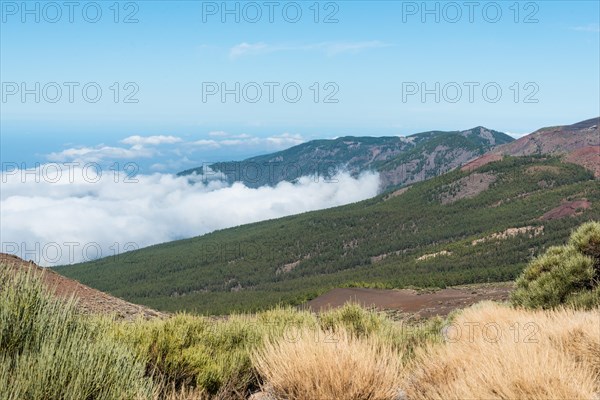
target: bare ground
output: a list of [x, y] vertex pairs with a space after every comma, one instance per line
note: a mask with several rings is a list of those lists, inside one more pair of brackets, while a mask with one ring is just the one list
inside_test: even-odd
[[582, 148], [578, 149], [568, 154], [564, 159], [568, 162], [578, 164], [589, 170], [593, 172], [596, 178], [600, 178], [600, 146], [589, 146]]
[[18, 257], [8, 254], [0, 253], [0, 263], [3, 268], [10, 268], [27, 270], [40, 275], [47, 286], [56, 296], [67, 299], [73, 297], [77, 298], [77, 308], [81, 311], [88, 314], [95, 314], [114, 315], [117, 319], [134, 320], [140, 317], [146, 319], [166, 317], [166, 314], [139, 305], [133, 304], [84, 285], [74, 280], [69, 279], [58, 274], [50, 269], [40, 267], [33, 263], [25, 261]]
[[496, 176], [490, 173], [474, 173], [445, 186], [446, 192], [442, 195], [440, 200], [442, 204], [451, 204], [461, 199], [472, 198], [487, 190], [490, 186], [490, 185], [496, 181]]
[[513, 287], [513, 283], [499, 283], [495, 284], [468, 285], [426, 292], [407, 289], [392, 290], [361, 288], [340, 288], [334, 289], [308, 302], [305, 307], [315, 312], [340, 307], [349, 302], [353, 302], [380, 310], [397, 314], [410, 314], [418, 318], [425, 318], [438, 315], [443, 316], [448, 315], [452, 310], [465, 308], [483, 300], [507, 301]]
[[540, 220], [544, 221], [558, 219], [579, 214], [585, 210], [591, 208], [591, 202], [585, 199], [581, 200], [571, 201], [566, 202], [555, 208], [545, 213], [540, 219]]

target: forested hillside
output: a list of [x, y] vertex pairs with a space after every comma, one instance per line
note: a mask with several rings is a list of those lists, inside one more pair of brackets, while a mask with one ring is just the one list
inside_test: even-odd
[[479, 127], [463, 131], [432, 131], [420, 133], [405, 137], [342, 137], [332, 140], [316, 140], [307, 142], [279, 152], [250, 158], [239, 162], [221, 162], [210, 165], [210, 172], [202, 167], [190, 169], [179, 173], [180, 177], [195, 174], [213, 179], [215, 172], [221, 173], [223, 178], [232, 183], [238, 181], [242, 182], [249, 187], [259, 187], [265, 185], [274, 185], [282, 181], [293, 181], [302, 176], [313, 175], [329, 177], [342, 170], [348, 171], [355, 176], [365, 171], [377, 171], [382, 173], [381, 189], [422, 181], [457, 167], [499, 145], [512, 142], [513, 138], [503, 133]]
[[397, 288], [413, 286], [432, 287], [479, 282], [512, 280], [519, 274], [528, 260], [551, 245], [563, 242], [572, 228], [590, 219], [600, 219], [600, 188], [592, 173], [577, 165], [564, 162], [557, 158], [532, 157], [509, 157], [470, 171], [455, 170], [442, 176], [355, 204], [227, 229], [199, 237], [167, 243], [87, 263], [56, 268], [58, 272], [86, 284], [131, 301], [163, 310], [188, 310], [207, 313], [226, 313], [236, 310], [248, 311], [269, 307], [278, 302], [297, 304], [333, 287], [346, 286], [363, 286]]

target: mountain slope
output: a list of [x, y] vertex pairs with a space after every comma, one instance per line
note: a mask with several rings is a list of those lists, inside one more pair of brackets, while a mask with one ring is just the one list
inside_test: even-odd
[[119, 319], [134, 320], [141, 318], [147, 319], [167, 316], [164, 314], [145, 307], [130, 303], [81, 284], [80, 283], [64, 277], [47, 268], [42, 268], [13, 255], [0, 253], [0, 264], [2, 268], [6, 268], [13, 269], [15, 272], [21, 270], [29, 271], [40, 275], [46, 287], [55, 295], [60, 298], [69, 299], [73, 296], [77, 302], [76, 306], [79, 311], [88, 314], [94, 314], [113, 315]]
[[[265, 185], [274, 185], [282, 181], [293, 181], [301, 176], [312, 175], [327, 177], [340, 170], [346, 170], [355, 176], [366, 170], [375, 170], [382, 173], [382, 190], [395, 186], [414, 183], [436, 176], [461, 165], [498, 145], [511, 142], [512, 138], [506, 134], [480, 127], [468, 130], [447, 132], [439, 131], [424, 132], [405, 137], [343, 137], [332, 140], [315, 140], [278, 152], [251, 158], [238, 162], [229, 162], [217, 163], [210, 166], [212, 170], [222, 173], [229, 182], [241, 181], [248, 187], [259, 187]], [[179, 172], [180, 176], [205, 173], [201, 167]]]
[[134, 302], [165, 310], [188, 310], [216, 313], [265, 308], [280, 302], [296, 304], [334, 287], [357, 286], [399, 288], [412, 286], [429, 287], [514, 279], [522, 269], [526, 260], [550, 245], [562, 242], [572, 228], [589, 219], [600, 219], [600, 188], [592, 174], [580, 166], [564, 162], [557, 158], [535, 156], [516, 158], [511, 157], [470, 171], [456, 170], [413, 186], [394, 195], [386, 194], [355, 204], [222, 230], [203, 236], [145, 248], [117, 257], [110, 257], [88, 263], [57, 268], [57, 272]]
[[600, 118], [593, 118], [588, 120], [579, 122], [571, 125], [542, 128], [513, 142], [498, 147], [483, 157], [465, 166], [465, 168], [483, 165], [487, 162], [495, 161], [505, 156], [544, 155], [562, 155], [570, 162], [576, 163], [590, 169], [596, 176], [600, 178]]
[[482, 155], [497, 146], [511, 142], [515, 139], [503, 133], [478, 127], [466, 131], [454, 132], [430, 132], [414, 135], [420, 139], [413, 148], [379, 165], [377, 169], [380, 173], [381, 185], [384, 188], [407, 185], [437, 176], [461, 166], [474, 158]]

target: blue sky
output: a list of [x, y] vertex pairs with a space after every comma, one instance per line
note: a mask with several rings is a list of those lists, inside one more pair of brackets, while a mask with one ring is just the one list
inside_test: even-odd
[[[77, 2], [71, 24], [68, 9], [59, 2], [61, 18], [47, 2], [26, 2], [29, 9], [39, 8], [39, 23], [35, 14], [23, 14], [22, 2], [2, 1], [0, 66], [2, 84], [1, 153], [3, 161], [27, 162], [64, 161], [74, 154], [139, 161], [147, 171], [176, 171], [206, 161], [238, 158], [291, 146], [305, 140], [350, 135], [405, 135], [432, 129], [464, 129], [479, 125], [516, 134], [527, 133], [543, 126], [571, 123], [600, 115], [599, 90], [600, 53], [599, 1], [475, 2], [472, 17], [465, 2], [340, 1], [336, 2], [275, 2], [272, 24], [266, 2], [227, 2], [227, 8], [240, 8], [239, 23], [231, 13], [222, 22], [222, 2], [178, 1], [120, 2], [118, 17], [112, 1], [98, 2], [102, 15], [92, 24], [96, 9], [87, 2]], [[262, 99], [252, 104], [255, 88], [252, 83], [238, 104], [230, 94], [223, 103], [219, 94], [203, 96], [208, 84], [233, 88], [238, 81], [241, 89], [253, 81], [262, 89]], [[31, 94], [23, 102], [13, 83], [33, 88], [38, 81], [41, 88], [55, 81], [63, 92], [56, 104], [49, 101], [55, 94], [52, 84], [37, 104]], [[88, 82], [100, 87], [103, 94], [95, 104], [84, 99], [81, 88]], [[439, 83], [440, 102], [435, 102], [435, 95], [406, 94], [409, 88], [434, 88]], [[297, 103], [286, 100], [281, 88], [286, 84], [303, 91]], [[66, 82], [76, 82], [73, 101], [69, 103]], [[273, 102], [268, 101], [267, 82], [274, 82]], [[469, 101], [467, 81], [474, 83], [473, 101]], [[497, 102], [490, 101], [497, 87], [503, 91]], [[124, 96], [133, 93], [134, 103], [124, 103]], [[138, 22], [123, 23], [128, 14]], [[263, 14], [255, 23], [256, 6]], [[440, 10], [431, 14], [424, 14], [424, 8]], [[329, 93], [336, 103], [323, 102]], [[119, 102], [113, 101], [117, 82]], [[493, 90], [486, 100], [484, 86]], [[298, 8], [303, 14], [292, 24]], [[313, 99], [318, 86], [319, 99]]]

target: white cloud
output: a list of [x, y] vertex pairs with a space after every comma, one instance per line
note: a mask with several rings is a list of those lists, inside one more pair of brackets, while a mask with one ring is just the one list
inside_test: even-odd
[[174, 144], [181, 143], [182, 139], [178, 137], [162, 135], [152, 136], [144, 136], [134, 135], [119, 141], [124, 144], [130, 145], [130, 148], [102, 145], [91, 147], [85, 146], [69, 148], [61, 151], [48, 154], [46, 157], [49, 161], [58, 162], [76, 161], [85, 163], [88, 162], [101, 162], [105, 160], [124, 159], [132, 160], [140, 158], [148, 158], [156, 155], [157, 151], [147, 146], [157, 146], [163, 144]]
[[168, 167], [167, 166], [165, 163], [156, 163], [154, 164], [153, 164], [149, 167], [154, 171], [163, 171], [167, 170]]
[[72, 147], [45, 155], [50, 162], [73, 162], [81, 164], [92, 163], [98, 163], [106, 166], [117, 160], [130, 163], [139, 163], [153, 171], [175, 171], [202, 163], [202, 157], [216, 158], [214, 150], [222, 151], [221, 157], [228, 159], [231, 152], [236, 153], [250, 149], [257, 152], [277, 151], [305, 142], [300, 134], [285, 133], [266, 137], [258, 137], [243, 133], [236, 134], [223, 131], [214, 131], [208, 133], [209, 138], [187, 141], [175, 136], [130, 136], [120, 141], [125, 146], [111, 146], [105, 145]]
[[157, 162], [151, 165], [150, 164], [150, 169], [155, 172], [180, 171], [187, 168], [192, 167], [198, 166], [198, 162], [190, 160], [187, 156], [181, 156], [174, 159], [166, 159], [161, 162]]
[[201, 139], [190, 143], [195, 146], [196, 146], [212, 148], [219, 148], [220, 146], [219, 142], [215, 140], [209, 139]]
[[135, 145], [128, 149], [126, 148], [100, 145], [95, 147], [85, 147], [71, 148], [58, 152], [51, 153], [46, 156], [49, 161], [60, 162], [74, 161], [89, 162], [99, 162], [108, 159], [126, 159], [145, 158], [152, 157], [155, 153], [154, 151], [143, 147], [144, 146]]
[[231, 58], [236, 58], [241, 56], [250, 55], [256, 55], [276, 51], [274, 47], [261, 42], [252, 44], [244, 42], [231, 48], [229, 54]]
[[278, 135], [274, 135], [267, 137], [257, 137], [246, 134], [235, 135], [220, 131], [218, 135], [214, 134], [211, 136], [224, 138], [219, 140], [209, 139], [203, 139], [192, 142], [193, 145], [214, 148], [218, 148], [240, 146], [252, 146], [256, 147], [265, 146], [271, 148], [275, 148], [279, 149], [294, 146], [302, 143], [305, 141], [301, 135], [297, 134], [285, 133]]
[[589, 25], [581, 26], [577, 26], [572, 28], [573, 30], [585, 32], [596, 33], [600, 32], [600, 25], [598, 24], [587, 24]]
[[518, 139], [529, 134], [530, 133], [522, 133], [506, 132], [506, 134], [516, 139]]
[[226, 137], [231, 135], [227, 132], [223, 131], [213, 131], [208, 133], [208, 135], [212, 137]]
[[132, 145], [150, 145], [171, 144], [178, 143], [182, 141], [180, 137], [160, 135], [156, 136], [143, 136], [135, 135], [126, 138], [121, 141], [122, 143]]
[[224, 146], [239, 146], [243, 144], [243, 143], [247, 143], [247, 144], [251, 142], [250, 140], [230, 139], [224, 139], [226, 140], [219, 141], [219, 145]]
[[233, 134], [223, 131], [213, 131], [208, 133], [209, 136], [213, 137], [234, 138], [251, 138], [252, 136], [248, 134], [243, 133], [241, 134]]
[[279, 44], [268, 44], [263, 42], [253, 43], [249, 43], [243, 42], [232, 47], [229, 52], [230, 58], [235, 59], [244, 56], [253, 56], [283, 51], [318, 51], [323, 52], [329, 56], [333, 56], [344, 53], [350, 53], [355, 54], [368, 49], [387, 47], [391, 45], [375, 40], [373, 41], [345, 42], [323, 42], [299, 45]]
[[302, 177], [297, 184], [283, 182], [274, 187], [248, 188], [238, 183], [228, 187], [221, 181], [190, 184], [187, 178], [164, 174], [142, 175], [135, 177], [138, 182], [126, 183], [124, 175], [103, 174], [97, 183], [85, 182], [81, 169], [75, 169], [72, 177], [66, 172], [56, 184], [45, 178], [38, 184], [29, 174], [24, 179], [19, 171], [3, 174], [0, 208], [2, 251], [9, 251], [29, 259], [33, 258], [45, 265], [68, 263], [95, 257], [99, 248], [104, 256], [113, 254], [117, 249], [141, 247], [210, 232], [214, 230], [302, 212], [345, 204], [372, 197], [377, 194], [380, 179], [374, 174], [365, 174], [356, 179], [344, 173], [339, 175], [336, 182], [328, 182], [322, 179]]
[[360, 42], [336, 42], [328, 43], [324, 45], [325, 50], [328, 55], [335, 55], [343, 53], [350, 53], [355, 54], [360, 52], [364, 50], [376, 48], [389, 47], [389, 45], [378, 41], [364, 41]]
[[269, 137], [266, 139], [268, 142], [277, 146], [292, 146], [300, 144], [304, 142], [304, 140], [302, 136], [298, 134], [284, 133], [282, 134]]

